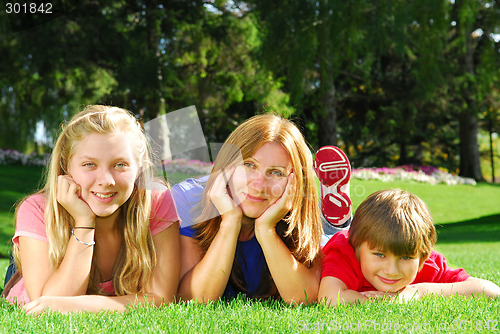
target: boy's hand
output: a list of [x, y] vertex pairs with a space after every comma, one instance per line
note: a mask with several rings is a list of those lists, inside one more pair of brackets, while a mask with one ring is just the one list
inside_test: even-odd
[[389, 292], [375, 291], [365, 291], [359, 293], [370, 299], [394, 299], [396, 298], [398, 294], [396, 293]]
[[420, 299], [419, 292], [419, 288], [415, 285], [408, 285], [402, 290], [398, 292], [371, 291], [359, 292], [364, 296], [370, 299], [391, 299], [400, 302], [407, 302], [411, 300]]
[[397, 294], [397, 300], [400, 302], [407, 302], [411, 300], [415, 300], [420, 299], [420, 292], [417, 285], [408, 285], [402, 290]]

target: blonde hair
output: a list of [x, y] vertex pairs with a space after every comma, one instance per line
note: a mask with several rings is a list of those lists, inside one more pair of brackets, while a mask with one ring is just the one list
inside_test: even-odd
[[[246, 159], [251, 156], [264, 144], [270, 142], [279, 143], [288, 152], [295, 175], [296, 189], [293, 199], [292, 209], [287, 215], [277, 226], [277, 232], [295, 258], [300, 262], [309, 267], [318, 258], [322, 233], [323, 233], [317, 199], [317, 191], [311, 152], [300, 131], [293, 122], [272, 114], [265, 114], [252, 117], [236, 128], [228, 137], [218, 154], [211, 174], [207, 183], [202, 200], [202, 212], [199, 219], [200, 223], [193, 227], [198, 231], [198, 245], [205, 254], [218, 231], [221, 220], [214, 205], [208, 200], [207, 196], [219, 172], [228, 167], [241, 163], [240, 158]], [[274, 283], [269, 274], [269, 285], [263, 289], [263, 298], [275, 295], [277, 291]], [[241, 277], [235, 277], [236, 256], [230, 281], [241, 281]], [[209, 219], [205, 217], [216, 217]]]
[[420, 264], [428, 258], [437, 239], [437, 235], [429, 209], [421, 199], [412, 193], [398, 189], [389, 189], [376, 192], [367, 197], [363, 203], [357, 208], [349, 230], [349, 242], [355, 250], [364, 242], [368, 242], [371, 247], [389, 251], [399, 256], [420, 256]]
[[[134, 146], [133, 151], [140, 170], [131, 196], [120, 208], [119, 227], [122, 234], [123, 246], [113, 269], [113, 285], [116, 295], [134, 294], [142, 290], [149, 279], [156, 262], [156, 254], [151, 235], [149, 224], [151, 208], [151, 198], [150, 185], [154, 172], [150, 148], [145, 135], [137, 119], [129, 111], [116, 107], [97, 105], [90, 105], [74, 116], [67, 124], [62, 126], [61, 130], [52, 152], [46, 176], [45, 187], [38, 193], [44, 193], [46, 197], [45, 219], [46, 231], [49, 242], [49, 257], [54, 268], [58, 267], [64, 258], [74, 221], [70, 214], [59, 204], [56, 198], [57, 177], [66, 174], [70, 160], [73, 156], [76, 144], [90, 134], [107, 134], [115, 132], [122, 132], [127, 134]], [[103, 293], [98, 287], [100, 280], [95, 250], [87, 293]], [[15, 246], [16, 263], [19, 263], [19, 257]]]

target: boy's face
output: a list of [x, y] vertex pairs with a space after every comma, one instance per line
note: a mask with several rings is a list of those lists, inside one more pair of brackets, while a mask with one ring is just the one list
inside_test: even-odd
[[388, 292], [398, 292], [414, 281], [419, 269], [420, 263], [418, 255], [413, 257], [402, 257], [394, 255], [392, 252], [383, 250], [376, 248], [371, 248], [367, 242], [363, 242], [356, 252], [357, 259], [360, 263], [362, 273], [365, 279], [379, 291]]

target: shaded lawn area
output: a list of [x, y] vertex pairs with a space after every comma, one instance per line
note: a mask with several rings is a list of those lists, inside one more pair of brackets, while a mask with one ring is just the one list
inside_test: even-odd
[[446, 256], [448, 262], [451, 266], [464, 268], [467, 272], [473, 276], [490, 280], [500, 286], [500, 214], [494, 214], [473, 219], [440, 225], [436, 226], [438, 234], [438, 242], [435, 248]]
[[39, 167], [0, 165], [0, 253], [0, 258], [7, 258], [10, 250], [10, 241], [14, 232], [14, 214], [16, 203], [21, 200], [26, 196], [36, 191], [41, 183], [41, 175], [43, 169]]
[[[436, 225], [447, 224], [452, 224], [474, 220], [483, 217], [495, 216], [500, 214], [500, 185], [495, 185], [482, 183], [475, 186], [467, 185], [460, 185], [450, 186], [442, 184], [435, 185], [413, 182], [387, 182], [373, 181], [351, 180], [351, 197], [355, 208], [370, 194], [378, 190], [393, 188], [398, 188], [412, 192], [421, 198], [428, 206]], [[500, 225], [500, 219], [496, 220]]]
[[482, 242], [500, 242], [500, 213], [499, 213], [468, 220], [455, 222], [436, 226], [438, 233], [439, 243], [452, 243], [456, 244], [459, 243]]

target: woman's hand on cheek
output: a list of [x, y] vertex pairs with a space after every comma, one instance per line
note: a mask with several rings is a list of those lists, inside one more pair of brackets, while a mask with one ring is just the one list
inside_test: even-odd
[[66, 175], [58, 175], [58, 181], [56, 195], [58, 203], [60, 204], [68, 211], [75, 221], [81, 221], [94, 222], [96, 216], [89, 206], [81, 197], [81, 188], [70, 176]]
[[231, 197], [228, 190], [228, 183], [235, 171], [235, 167], [232, 167], [227, 170], [222, 170], [216, 178], [208, 194], [209, 199], [214, 205], [223, 219], [225, 218], [229, 218], [240, 221], [242, 216], [242, 212], [238, 205], [234, 201]]
[[295, 174], [293, 172], [288, 175], [287, 182], [285, 189], [281, 197], [274, 203], [267, 208], [262, 214], [262, 215], [255, 220], [255, 226], [256, 230], [274, 230], [278, 222], [285, 217], [286, 214], [292, 209], [292, 205], [296, 186], [295, 178]]

